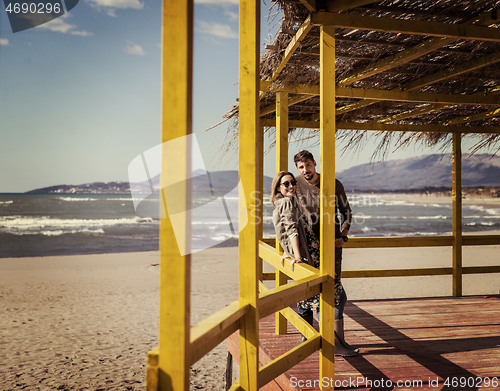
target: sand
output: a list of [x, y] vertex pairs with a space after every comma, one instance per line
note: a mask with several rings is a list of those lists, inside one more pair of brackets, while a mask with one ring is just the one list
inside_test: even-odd
[[[2, 390], [144, 390], [145, 361], [147, 352], [157, 345], [159, 256], [157, 252], [8, 259], [0, 259], [0, 301], [2, 312], [0, 319], [0, 382]], [[192, 262], [192, 325], [205, 317], [237, 299], [237, 248], [215, 248], [194, 254]], [[344, 255], [344, 270], [384, 268], [451, 266], [451, 248], [422, 248], [417, 249], [346, 249]], [[451, 276], [430, 277], [359, 279], [345, 279], [344, 284], [350, 300], [396, 297], [451, 295]], [[224, 342], [191, 368], [191, 389], [224, 390], [223, 378], [226, 361], [226, 349]], [[464, 294], [499, 294], [500, 274], [464, 276]], [[484, 265], [497, 264], [500, 259], [500, 246], [464, 248], [464, 265]]]

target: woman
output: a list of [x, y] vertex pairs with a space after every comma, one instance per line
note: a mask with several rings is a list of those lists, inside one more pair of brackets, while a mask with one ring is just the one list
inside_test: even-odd
[[[273, 177], [271, 196], [271, 203], [275, 208], [273, 212], [273, 222], [278, 240], [285, 253], [281, 260], [284, 264], [284, 258], [292, 258], [291, 265], [292, 272], [296, 263], [304, 262], [319, 269], [319, 242], [307, 220], [300, 211], [296, 197], [296, 179], [291, 172], [280, 171]], [[319, 316], [319, 295], [310, 298], [297, 303], [297, 313], [310, 324], [313, 325], [313, 314], [316, 310]], [[335, 336], [335, 355], [350, 356], [358, 354], [359, 350], [346, 343], [342, 337], [340, 341], [336, 331]], [[342, 305], [347, 300], [339, 279], [335, 285], [336, 291], [336, 315]], [[302, 343], [306, 338], [302, 336]]]
[[[296, 263], [305, 262], [317, 268], [319, 267], [319, 242], [316, 238], [311, 228], [306, 222], [299, 210], [295, 196], [296, 192], [296, 181], [294, 176], [291, 172], [280, 171], [275, 176], [272, 183], [271, 202], [275, 208], [273, 214], [273, 222], [278, 240], [284, 251], [282, 259], [282, 265], [285, 257], [292, 258], [291, 265], [292, 272]], [[297, 303], [298, 312], [309, 324], [313, 325], [313, 312], [319, 308], [319, 295], [317, 295]]]

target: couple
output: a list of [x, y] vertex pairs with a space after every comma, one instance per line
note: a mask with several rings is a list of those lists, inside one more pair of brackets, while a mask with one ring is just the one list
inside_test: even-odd
[[[275, 208], [273, 214], [273, 221], [277, 237], [284, 251], [283, 262], [285, 257], [292, 258], [291, 265], [292, 271], [295, 263], [305, 262], [319, 269], [320, 189], [320, 174], [315, 171], [316, 163], [312, 154], [304, 150], [294, 156], [295, 165], [300, 174], [296, 179], [291, 172], [280, 171], [276, 174], [272, 183], [271, 202]], [[335, 221], [336, 225], [335, 248], [335, 355], [346, 356], [352, 356], [359, 353], [359, 349], [352, 347], [344, 340], [343, 313], [347, 297], [341, 282], [342, 245], [348, 240], [347, 234], [352, 220], [352, 213], [343, 186], [340, 181], [336, 180], [336, 193], [335, 198], [337, 214]], [[310, 324], [313, 325], [313, 310], [317, 311], [319, 316], [319, 294], [296, 304], [299, 315]], [[342, 216], [342, 222], [338, 218], [338, 214]], [[306, 339], [303, 335], [302, 342]]]

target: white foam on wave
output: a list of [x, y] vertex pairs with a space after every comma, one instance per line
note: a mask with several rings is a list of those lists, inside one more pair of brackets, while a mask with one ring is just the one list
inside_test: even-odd
[[86, 233], [94, 235], [97, 235], [104, 234], [104, 230], [102, 229], [97, 229], [93, 230], [89, 229], [85, 228], [87, 229], [75, 230], [67, 231], [59, 230], [49, 231], [51, 230], [41, 231], [38, 233], [45, 236], [60, 236], [66, 234]]
[[98, 200], [97, 198], [81, 197], [59, 197], [58, 200], [60, 200], [68, 202], [83, 202], [94, 201]]
[[9, 205], [13, 203], [13, 201], [11, 200], [7, 201], [0, 201], [0, 205]]
[[80, 202], [101, 201], [127, 201], [131, 202], [133, 200], [129, 197], [109, 198], [103, 198], [105, 197], [100, 198], [90, 197], [72, 197], [69, 196], [65, 197], [59, 197], [56, 199], [68, 202]]
[[438, 215], [434, 216], [418, 216], [417, 219], [420, 220], [434, 220], [447, 219], [450, 217], [443, 215]]
[[[27, 216], [15, 215], [13, 216], [6, 216], [0, 217], [0, 232], [8, 233], [18, 235], [35, 235], [40, 234], [48, 236], [57, 236], [59, 231], [63, 233], [76, 233], [93, 231], [97, 233], [105, 227], [121, 225], [148, 224], [154, 223], [153, 219], [149, 217], [138, 217], [111, 219], [65, 219], [51, 218], [47, 216], [39, 216], [35, 217]], [[47, 233], [52, 231], [52, 234]]]
[[486, 222], [478, 222], [480, 223], [474, 222], [470, 222], [465, 225], [468, 226], [474, 226], [478, 225], [483, 226], [490, 226], [490, 227], [495, 225], [495, 223], [493, 222], [489, 222], [490, 221]]

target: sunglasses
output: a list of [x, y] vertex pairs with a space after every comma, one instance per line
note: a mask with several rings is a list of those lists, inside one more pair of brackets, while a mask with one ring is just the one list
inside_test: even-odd
[[295, 186], [296, 186], [296, 180], [291, 180], [293, 181], [286, 181], [280, 184], [286, 188], [288, 188], [290, 185]]

